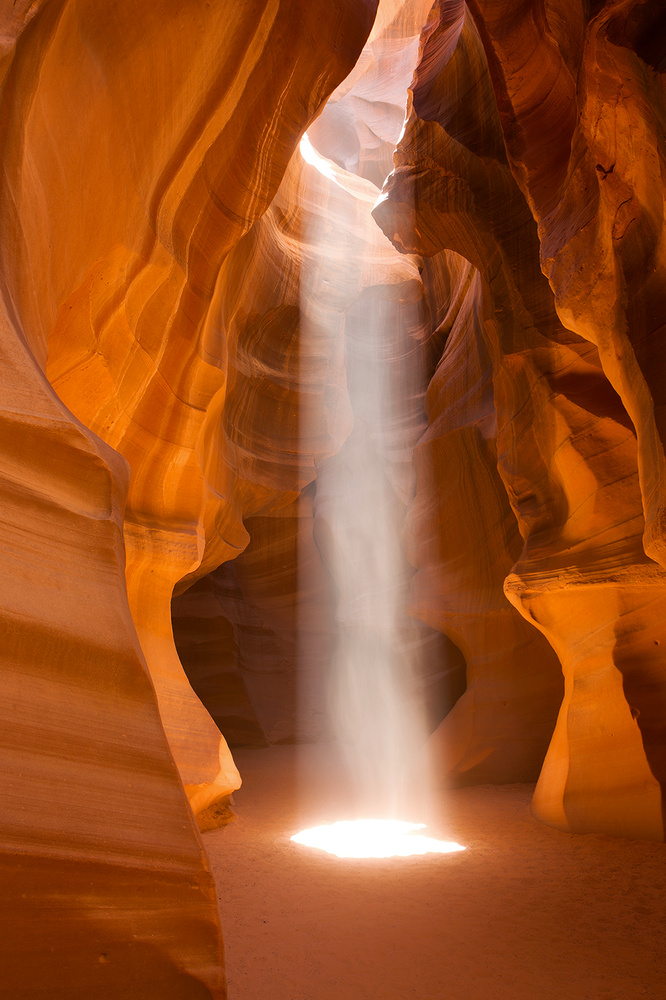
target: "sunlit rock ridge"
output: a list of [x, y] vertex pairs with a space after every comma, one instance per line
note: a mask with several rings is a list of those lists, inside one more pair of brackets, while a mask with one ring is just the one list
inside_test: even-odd
[[[391, 516], [404, 553], [391, 593], [400, 597], [399, 642], [416, 662], [414, 695], [429, 713], [431, 754], [441, 783], [535, 781], [534, 814], [565, 830], [662, 839], [666, 746], [665, 365], [666, 265], [664, 214], [666, 22], [659, 2], [422, 2], [418, 0], [246, 0], [238, 3], [53, 0], [18, 3], [0, 3], [1, 468], [3, 529], [0, 865], [4, 908], [1, 998], [221, 998], [226, 995], [216, 894], [197, 829], [221, 823], [240, 777], [225, 741], [251, 745], [328, 738], [325, 680], [333, 659], [339, 589], [331, 472], [354, 453], [362, 420], [347, 378], [361, 316], [374, 309], [386, 319], [382, 372], [395, 388], [395, 406], [384, 427], [368, 429], [376, 464], [392, 489]], [[323, 232], [366, 255], [353, 284], [335, 285], [336, 254], [322, 255]]]

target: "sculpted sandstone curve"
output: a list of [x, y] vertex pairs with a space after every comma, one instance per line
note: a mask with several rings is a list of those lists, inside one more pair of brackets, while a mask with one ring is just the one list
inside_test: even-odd
[[[187, 681], [173, 643], [171, 608], [183, 653], [197, 658], [206, 620], [212, 637], [200, 678], [225, 650], [228, 687], [213, 714], [260, 743], [325, 736], [321, 685], [331, 663], [335, 615], [345, 601], [334, 500], [336, 476], [370, 442], [371, 461], [388, 483], [399, 569], [386, 588], [400, 593], [400, 643], [426, 657], [415, 685], [430, 701], [442, 782], [538, 780], [533, 806], [538, 817], [564, 829], [663, 839], [663, 786], [666, 780], [663, 379], [665, 106], [662, 7], [656, 0], [548, 1], [437, 0], [418, 41], [430, 1], [382, 0], [372, 33], [376, 2], [259, 0], [228, 4], [47, 1], [0, 5], [1, 451], [5, 570], [1, 606], [5, 625], [0, 860], [10, 929], [3, 939], [4, 988], [20, 1000], [41, 992], [64, 1000], [95, 995], [225, 997], [216, 895], [183, 785], [202, 828], [220, 821], [239, 776], [224, 740]], [[366, 350], [364, 324], [382, 318], [381, 368], [398, 401], [384, 427], [368, 426], [349, 361]], [[45, 927], [43, 909], [55, 897], [63, 919]], [[403, 130], [402, 98], [417, 57]], [[304, 682], [310, 692], [307, 713], [295, 710]], [[35, 941], [47, 959], [34, 968]]]
[[[550, 266], [552, 241], [565, 236], [564, 214], [555, 225], [557, 199], [582, 198], [577, 210], [568, 211], [566, 225], [587, 237], [593, 210], [562, 158], [572, 121], [565, 61], [597, 47], [599, 25], [613, 6], [588, 25], [584, 37], [555, 47], [541, 5], [525, 5], [513, 20], [494, 20], [499, 5], [474, 4], [475, 21], [464, 4], [440, 2], [432, 10], [414, 83], [411, 115], [375, 217], [397, 245], [431, 256], [452, 249], [477, 267], [482, 285], [475, 312], [491, 362], [497, 431], [497, 466], [522, 537], [522, 549], [505, 581], [505, 592], [516, 608], [546, 636], [562, 662], [566, 692], [535, 796], [534, 809], [538, 816], [563, 828], [662, 838], [663, 728], [664, 674], [659, 664], [665, 577], [643, 548], [644, 510], [650, 514], [651, 478], [660, 465], [645, 457], [641, 418], [617, 375], [618, 365], [641, 394], [641, 382], [633, 380], [636, 355], [617, 342], [610, 349], [601, 321], [594, 335], [562, 308], [562, 290], [598, 289], [601, 242], [563, 268], [559, 285]], [[529, 41], [539, 49], [532, 87], [520, 88], [519, 51]], [[626, 300], [617, 281], [603, 292], [605, 319]], [[616, 105], [597, 103], [597, 131], [612, 132]], [[550, 287], [538, 268], [550, 246], [544, 265]], [[563, 20], [552, 13], [553, 23], [563, 32]], [[475, 101], [454, 101], [463, 91]], [[507, 22], [519, 35], [501, 29]], [[499, 85], [507, 79], [508, 95]]]
[[[341, 20], [311, 5], [294, 30], [294, 3], [198, 6], [185, 12], [178, 4], [92, 6], [81, 2], [49, 6], [23, 35], [5, 87], [8, 214], [3, 218], [4, 243], [16, 248], [8, 277], [9, 292], [36, 356], [59, 395], [80, 420], [127, 459], [131, 472], [125, 515], [126, 574], [131, 611], [156, 689], [164, 726], [195, 812], [200, 812], [239, 785], [238, 773], [219, 733], [186, 682], [172, 643], [170, 597], [176, 583], [241, 551], [248, 541], [241, 516], [268, 504], [286, 488], [258, 485], [223, 454], [211, 474], [197, 444], [226, 403], [228, 345], [215, 308], [215, 289], [222, 259], [268, 205], [302, 131], [354, 60], [372, 23], [373, 5], [354, 5]], [[37, 78], [28, 51], [40, 66]], [[320, 40], [306, 51], [306, 39]], [[280, 50], [283, 60], [266, 56]]]
[[[188, 685], [173, 646], [169, 605], [174, 584], [239, 552], [247, 542], [242, 515], [286, 503], [299, 484], [267, 486], [218, 459], [212, 483], [200, 447], [207, 421], [220, 414], [227, 378], [225, 334], [212, 307], [221, 261], [269, 205], [301, 134], [331, 91], [351, 68], [372, 25], [375, 3], [297, 4], [288, 0], [234, 4], [139, 4], [54, 0], [2, 9], [0, 274], [2, 283], [2, 440], [4, 547], [8, 563], [3, 591], [5, 689], [0, 848], [5, 908], [12, 921], [3, 937], [3, 991], [20, 1000], [42, 993], [64, 1000], [94, 996], [225, 997], [217, 897], [182, 784], [204, 823], [240, 780], [220, 733]], [[44, 924], [44, 908], [56, 898], [60, 920]]]

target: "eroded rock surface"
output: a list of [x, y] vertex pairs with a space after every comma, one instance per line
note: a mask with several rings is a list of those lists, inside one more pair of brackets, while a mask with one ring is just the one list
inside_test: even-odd
[[[362, 453], [388, 484], [398, 570], [387, 582], [405, 649], [422, 664], [414, 685], [431, 710], [432, 744], [443, 782], [534, 780], [536, 815], [564, 829], [662, 838], [666, 753], [664, 497], [664, 101], [663, 13], [657, 0], [487, 2], [383, 0], [371, 35], [375, 2], [109, 3], [51, 0], [0, 8], [2, 371], [0, 450], [3, 471], [5, 672], [0, 860], [11, 923], [2, 989], [11, 997], [222, 997], [221, 943], [214, 890], [182, 786], [203, 827], [219, 821], [240, 778], [216, 723], [243, 742], [317, 740], [328, 733], [324, 697], [338, 619], [353, 605], [341, 568], [335, 478]], [[396, 405], [380, 428], [370, 422], [350, 362], [368, 350], [365, 326], [377, 316], [383, 325], [380, 378], [392, 383]], [[173, 643], [171, 607], [183, 659], [214, 720], [191, 689]], [[56, 901], [60, 919], [44, 928], [43, 911]], [[34, 942], [49, 959], [35, 969]], [[403, 129], [403, 102], [416, 62]]]
[[4, 914], [2, 995], [10, 998], [222, 998], [225, 992], [217, 898], [187, 798], [206, 823], [241, 780], [223, 738], [186, 681], [173, 644], [169, 607], [175, 582], [213, 567], [246, 546], [243, 515], [260, 513], [301, 487], [290, 478], [269, 488], [228, 443], [220, 415], [227, 405], [227, 336], [214, 302], [221, 261], [268, 206], [303, 130], [355, 61], [371, 27], [376, 4], [212, 4], [55, 2], [2, 8], [0, 273], [2, 282], [2, 404], [0, 416], [5, 566], [2, 605], [5, 625], [0, 844]]
[[47, 383], [21, 333], [5, 312], [2, 316], [0, 441], [3, 527], [2, 644], [3, 696], [1, 703], [0, 784], [3, 805], [0, 829], [3, 997], [27, 1000], [39, 995], [65, 999], [101, 995], [123, 997], [221, 997], [225, 995], [216, 892], [162, 727], [153, 688], [131, 617], [125, 588], [122, 514], [129, 473], [124, 460], [72, 417]]
[[[660, 311], [662, 252], [663, 194], [654, 166], [663, 162], [663, 75], [631, 43], [659, 14], [650, 4], [605, 4], [589, 19], [574, 5], [524, 5], [517, 14], [502, 4], [435, 3], [428, 23], [406, 131], [375, 217], [396, 243], [437, 260], [451, 249], [471, 263], [478, 273], [473, 322], [492, 371], [492, 420], [496, 420], [497, 468], [522, 538], [513, 540], [514, 562], [503, 589], [519, 612], [545, 635], [561, 660], [565, 679], [564, 698], [535, 797], [535, 813], [562, 828], [661, 838], [665, 689], [660, 653], [665, 577], [660, 565], [659, 494], [663, 453], [659, 437]], [[647, 152], [644, 168], [636, 151], [639, 136]]]

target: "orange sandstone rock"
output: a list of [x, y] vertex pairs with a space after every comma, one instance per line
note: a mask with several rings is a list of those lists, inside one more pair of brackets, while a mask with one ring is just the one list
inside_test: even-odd
[[554, 726], [562, 691], [561, 670], [556, 656], [540, 634], [511, 607], [503, 592], [503, 582], [521, 548], [521, 538], [497, 469], [497, 426], [492, 379], [492, 365], [477, 312], [484, 298], [480, 275], [469, 263], [446, 251], [425, 262], [424, 278], [440, 304], [439, 329], [446, 337], [444, 350], [428, 389], [427, 406], [429, 425], [416, 448], [417, 493], [409, 515], [407, 534], [410, 556], [418, 571], [412, 584], [411, 612], [447, 634], [464, 654], [466, 663], [466, 689], [430, 741], [436, 768], [445, 783], [532, 781], [537, 779]]
[[216, 892], [164, 733], [152, 686], [130, 612], [125, 589], [122, 517], [128, 473], [125, 461], [74, 418], [49, 387], [20, 331], [3, 310], [0, 343], [0, 441], [3, 572], [1, 601], [3, 697], [0, 706], [0, 793], [3, 799], [0, 826], [1, 994], [13, 1000], [28, 1000], [40, 994], [59, 1000], [97, 996], [161, 998], [226, 997]]
[[[477, 268], [482, 283], [474, 310], [492, 366], [498, 469], [523, 539], [504, 589], [515, 607], [544, 633], [559, 656], [565, 674], [565, 696], [534, 800], [537, 815], [564, 828], [663, 838], [661, 785], [664, 779], [664, 675], [655, 658], [663, 622], [664, 574], [643, 550], [644, 508], [653, 525], [651, 477], [662, 461], [645, 457], [645, 423], [622, 379], [648, 397], [635, 379], [635, 358], [618, 339], [609, 347], [600, 308], [595, 335], [563, 305], [567, 294], [602, 300], [605, 319], [627, 301], [618, 282], [603, 284], [604, 243], [595, 243], [574, 269], [571, 249], [558, 257], [558, 240], [570, 248], [568, 233], [591, 239], [595, 209], [577, 181], [581, 162], [574, 149], [570, 169], [565, 154], [576, 119], [571, 110], [572, 85], [565, 61], [580, 58], [581, 38], [555, 46], [542, 5], [525, 6], [513, 16], [506, 5], [475, 4], [478, 31], [464, 4], [436, 3], [424, 36], [422, 61], [414, 81], [412, 111], [377, 218], [397, 244], [430, 255], [453, 249]], [[616, 104], [597, 103], [596, 131], [613, 130]], [[608, 10], [588, 27], [584, 51], [597, 44], [599, 24], [607, 21]], [[554, 8], [551, 30], [562, 33], [564, 21]], [[616, 229], [616, 252], [632, 242]], [[648, 551], [656, 555], [653, 528], [647, 527]], [[556, 296], [539, 271], [539, 253]], [[551, 262], [562, 263], [569, 259], [556, 278]], [[636, 274], [636, 289], [646, 290]]]
[[6, 203], [12, 206], [4, 220], [4, 241], [12, 250], [9, 291], [36, 356], [61, 398], [78, 418], [128, 459], [131, 475], [125, 518], [128, 593], [132, 614], [157, 691], [161, 716], [193, 808], [198, 812], [239, 785], [239, 776], [219, 733], [186, 682], [172, 642], [169, 601], [175, 584], [240, 552], [248, 540], [241, 518], [268, 503], [276, 494], [254, 482], [227, 452], [220, 423], [237, 401], [227, 390], [227, 332], [218, 311], [218, 272], [225, 255], [267, 207], [303, 129], [356, 58], [374, 15], [373, 3], [348, 5], [344, 15], [310, 4], [304, 16], [294, 3], [225, 5], [95, 5], [80, 2], [48, 7], [22, 35], [5, 86]]
[[[664, 197], [663, 173], [666, 108], [663, 56], [658, 45], [664, 30], [664, 15], [660, 3], [607, 0], [586, 17], [583, 5], [567, 3], [521, 9], [506, 26], [504, 4], [473, 4], [488, 54], [510, 162], [539, 225], [542, 267], [552, 287], [561, 321], [598, 347], [604, 372], [621, 397], [634, 426], [638, 444], [639, 469], [647, 555], [664, 565], [664, 425], [659, 399], [664, 390], [664, 271], [666, 256], [663, 231]], [[541, 66], [541, 73], [526, 73], [518, 52], [528, 44], [532, 62]]]
[[284, 500], [283, 484], [267, 488], [227, 455], [219, 416], [225, 412], [228, 373], [226, 331], [214, 303], [222, 259], [268, 207], [303, 129], [354, 62], [372, 24], [376, 3], [298, 4], [289, 0], [235, 4], [53, 2], [2, 8], [0, 57], [2, 178], [0, 182], [1, 371], [0, 456], [3, 472], [3, 543], [7, 559], [1, 605], [5, 623], [0, 842], [3, 912], [12, 916], [3, 936], [2, 992], [13, 998], [223, 998], [225, 994], [217, 898], [183, 786], [195, 811], [206, 816], [238, 785], [239, 777], [223, 739], [187, 683], [173, 645], [169, 610], [174, 585], [238, 553], [248, 541], [242, 517]]

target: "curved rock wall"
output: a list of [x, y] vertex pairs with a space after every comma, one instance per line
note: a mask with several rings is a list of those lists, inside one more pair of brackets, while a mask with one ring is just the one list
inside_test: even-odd
[[41, 995], [63, 1000], [88, 996], [221, 997], [225, 995], [216, 893], [164, 734], [152, 687], [131, 617], [125, 589], [122, 517], [128, 474], [125, 461], [74, 419], [49, 387], [17, 325], [2, 308], [0, 442], [3, 534], [2, 649], [3, 696], [0, 709], [0, 791], [3, 803], [0, 836], [3, 996], [26, 1000]]
[[[663, 838], [662, 787], [664, 779], [664, 674], [661, 653], [665, 577], [660, 565], [658, 496], [663, 456], [659, 435], [660, 323], [661, 269], [662, 187], [654, 172], [663, 160], [663, 75], [630, 45], [658, 14], [650, 4], [606, 4], [586, 24], [582, 9], [570, 18], [572, 5], [523, 5], [518, 13], [501, 4], [436, 2], [427, 25], [407, 126], [375, 217], [397, 245], [437, 260], [450, 249], [464, 257], [478, 271], [471, 339], [481, 339], [492, 381], [498, 471], [522, 538], [508, 531], [505, 593], [520, 613], [546, 636], [563, 665], [565, 694], [535, 796], [535, 814], [562, 828]], [[638, 139], [648, 151], [645, 168], [639, 166]]]
[[[238, 784], [238, 775], [216, 729], [185, 681], [171, 639], [170, 602], [174, 584], [203, 565], [215, 566], [248, 543], [241, 516], [267, 505], [286, 488], [256, 484], [219, 432], [220, 412], [238, 404], [233, 385], [227, 386], [227, 341], [216, 310], [215, 288], [222, 259], [268, 205], [301, 132], [336, 82], [350, 69], [373, 19], [372, 5], [359, 7], [342, 19], [308, 8], [308, 17], [297, 19], [303, 45], [293, 36], [294, 4], [198, 5], [186, 12], [178, 5], [121, 5], [90, 8], [83, 2], [52, 5], [24, 33], [5, 86], [7, 190], [3, 241], [12, 252], [7, 289], [36, 357], [57, 392], [78, 418], [127, 459], [131, 473], [125, 516], [126, 571], [130, 608], [156, 688], [165, 730], [196, 812]], [[308, 40], [321, 37], [320, 47], [302, 55]], [[290, 54], [281, 62], [265, 54], [274, 50]]]
[[[226, 650], [227, 692], [213, 712], [259, 742], [317, 738], [327, 730], [321, 701], [339, 592], [332, 470], [350, 460], [363, 432], [363, 402], [352, 402], [349, 358], [363, 349], [363, 316], [382, 314], [385, 375], [400, 388], [387, 427], [369, 429], [374, 458], [393, 490], [393, 518], [409, 559], [388, 585], [405, 594], [405, 643], [425, 659], [417, 685], [428, 697], [442, 782], [538, 780], [534, 812], [560, 828], [662, 838], [666, 769], [663, 383], [665, 106], [662, 9], [656, 0], [489, 2], [383, 0], [367, 45], [377, 4], [250, 0], [237, 4], [50, 1], [0, 6], [2, 382], [0, 437], [6, 565], [1, 606], [6, 627], [0, 856], [4, 892], [15, 898], [4, 988], [14, 997], [136, 996], [224, 996], [215, 895], [183, 788], [203, 827], [218, 821], [240, 777], [219, 731], [188, 683], [173, 644], [171, 601], [181, 649], [189, 649], [209, 693], [211, 661]], [[64, 918], [44, 931], [41, 910], [55, 897]], [[32, 972], [35, 939], [54, 957]], [[417, 60], [403, 127], [404, 93]]]
[[6, 564], [3, 589], [5, 696], [2, 709], [3, 809], [0, 831], [3, 912], [12, 916], [2, 935], [3, 995], [21, 1000], [35, 997], [225, 997], [217, 897], [182, 785], [205, 826], [240, 780], [225, 742], [185, 679], [172, 642], [170, 604], [175, 582], [217, 565], [247, 545], [242, 516], [285, 505], [299, 490], [290, 473], [269, 486], [252, 476], [253, 458], [230, 457], [221, 419], [228, 377], [226, 332], [213, 305], [221, 262], [269, 205], [303, 129], [354, 63], [371, 27], [376, 3], [310, 4], [253, 1], [240, 4], [52, 1], [1, 9], [0, 241], [3, 353], [0, 451]]

